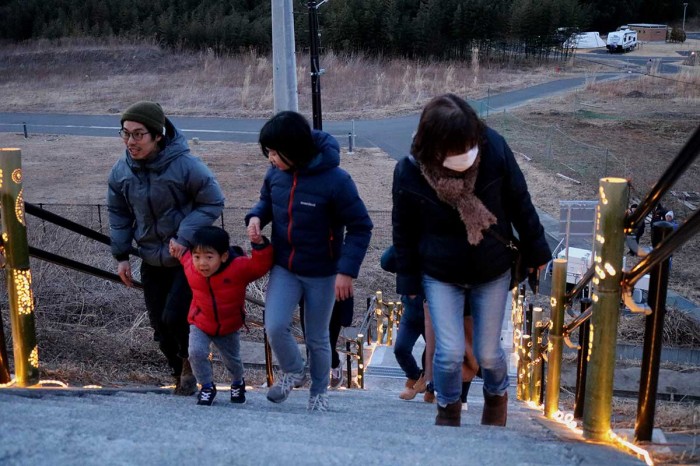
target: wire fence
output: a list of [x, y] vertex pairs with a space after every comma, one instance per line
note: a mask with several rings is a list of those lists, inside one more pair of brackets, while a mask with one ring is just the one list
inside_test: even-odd
[[[37, 317], [41, 325], [59, 327], [79, 325], [96, 326], [113, 329], [148, 326], [141, 292], [127, 289], [123, 285], [33, 258], [32, 264], [34, 292], [37, 303]], [[33, 247], [112, 272], [116, 271], [116, 264], [107, 245], [89, 239], [44, 220], [27, 215], [27, 222], [29, 242]], [[360, 277], [355, 281], [357, 318], [363, 309], [365, 300], [381, 287], [388, 292], [394, 289], [392, 276], [379, 268], [379, 259], [383, 250], [391, 244], [391, 211], [371, 211], [370, 215], [375, 225], [371, 241]], [[109, 235], [109, 226], [106, 205], [38, 204], [41, 208], [104, 234]], [[250, 250], [243, 218], [249, 210], [242, 208], [226, 208], [215, 224], [225, 229], [231, 237], [232, 244], [241, 245], [245, 250]], [[139, 259], [132, 259], [135, 280], [139, 280]], [[251, 294], [263, 297], [263, 285], [257, 285]], [[254, 318], [262, 319], [262, 315], [254, 310]], [[7, 304], [6, 293], [3, 300], [4, 308]], [[269, 235], [269, 226], [262, 233]]]
[[[545, 164], [550, 170], [562, 175], [579, 184], [586, 184], [597, 185], [599, 179], [606, 176], [630, 177], [628, 155], [622, 156], [615, 154], [608, 148], [594, 145], [575, 139], [555, 125], [536, 125], [522, 119], [510, 112], [504, 111], [496, 113], [490, 113], [487, 119], [489, 126], [501, 133], [509, 143], [513, 150], [521, 153], [537, 164]], [[614, 134], [606, 135], [604, 131], [600, 134], [603, 139]]]

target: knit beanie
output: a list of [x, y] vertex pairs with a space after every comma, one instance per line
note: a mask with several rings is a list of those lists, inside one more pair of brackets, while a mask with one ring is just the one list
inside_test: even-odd
[[140, 101], [130, 106], [122, 113], [121, 120], [121, 124], [127, 120], [142, 123], [148, 129], [156, 134], [164, 135], [165, 116], [161, 106], [157, 103], [148, 101]]

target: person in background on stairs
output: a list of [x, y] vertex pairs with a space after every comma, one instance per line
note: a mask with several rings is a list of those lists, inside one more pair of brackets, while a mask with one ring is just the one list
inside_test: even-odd
[[[343, 364], [337, 349], [337, 343], [342, 327], [347, 327], [351, 326], [354, 313], [354, 297], [343, 300], [336, 300], [333, 307], [329, 327], [329, 339], [331, 354], [331, 367], [329, 388], [334, 390], [339, 388], [344, 381]], [[305, 335], [304, 318], [304, 299], [302, 298], [299, 303], [300, 320], [302, 331]]]
[[411, 146], [411, 155], [399, 161], [394, 169], [392, 224], [397, 263], [397, 292], [407, 295], [425, 294], [436, 339], [436, 347], [433, 370], [437, 402], [436, 426], [461, 426], [461, 384], [465, 349], [464, 306], [467, 299], [472, 313], [474, 332], [474, 353], [482, 373], [484, 404], [481, 421], [485, 425], [506, 426], [507, 417], [508, 363], [500, 339], [511, 275], [512, 252], [501, 239], [512, 237], [514, 227], [518, 233], [524, 263], [532, 270], [546, 265], [552, 256], [542, 226], [531, 200], [524, 177], [511, 150], [502, 136], [485, 125], [466, 101], [452, 93], [433, 98], [424, 108]]
[[[423, 371], [418, 365], [412, 353], [414, 345], [421, 335], [427, 343], [424, 309], [424, 297], [422, 293], [411, 296], [401, 295], [401, 301], [403, 305], [403, 310], [394, 347], [394, 353], [396, 360], [406, 376], [405, 389], [399, 394], [399, 398], [406, 400], [412, 400], [420, 393], [426, 392], [431, 379], [426, 374], [426, 365], [429, 360], [426, 356], [426, 350], [423, 351], [422, 360]], [[391, 246], [384, 251], [381, 257], [380, 262], [382, 269], [392, 273], [396, 273], [396, 265], [395, 248]]]
[[264, 178], [259, 201], [245, 217], [249, 238], [260, 234], [262, 228], [271, 223], [271, 240], [274, 247], [274, 263], [267, 288], [264, 322], [270, 345], [278, 361], [282, 373], [268, 391], [267, 397], [271, 402], [280, 403], [286, 400], [292, 390], [303, 385], [306, 379], [304, 361], [291, 331], [294, 313], [301, 298], [304, 302], [305, 341], [308, 350], [311, 381], [307, 409], [311, 411], [329, 411], [328, 391], [331, 360], [329, 328], [334, 303], [353, 297], [353, 281], [357, 276], [369, 244], [373, 225], [365, 206], [350, 175], [340, 168], [339, 143], [330, 134], [312, 129], [306, 119], [299, 113], [285, 110], [272, 117], [260, 130], [259, 141], [263, 154], [271, 164]]
[[241, 360], [239, 330], [245, 323], [245, 298], [247, 285], [265, 275], [272, 266], [273, 251], [269, 241], [262, 234], [251, 241], [252, 257], [248, 257], [239, 246], [230, 246], [230, 237], [226, 231], [216, 226], [201, 227], [194, 233], [191, 249], [178, 257], [182, 265], [193, 295], [188, 317], [190, 325], [189, 342], [189, 359], [194, 374], [201, 388], [197, 398], [197, 405], [212, 405], [217, 392], [209, 357], [211, 344], [215, 346], [232, 378], [230, 389], [230, 402], [240, 404], [246, 403], [245, 392], [244, 367]]
[[[645, 222], [643, 219], [636, 228], [634, 232], [635, 242], [639, 245], [640, 240], [644, 233], [645, 229]], [[626, 212], [626, 216], [630, 216], [635, 212], [638, 207], [638, 203], [632, 203]], [[637, 254], [629, 248], [628, 255], [634, 256]]]
[[[402, 295], [403, 311], [394, 348], [394, 353], [398, 363], [406, 375], [407, 379], [404, 390], [400, 393], [399, 398], [406, 400], [413, 400], [418, 393], [424, 393], [424, 401], [432, 404], [435, 400], [434, 385], [432, 381], [433, 367], [433, 360], [435, 352], [435, 335], [433, 330], [427, 305], [423, 294], [412, 296]], [[477, 373], [478, 367], [472, 348], [473, 334], [473, 324], [469, 307], [468, 301], [465, 301], [464, 314], [464, 325], [466, 339], [464, 361], [462, 365], [462, 387], [460, 397], [463, 404], [461, 409], [466, 410], [466, 402], [471, 383]], [[396, 273], [396, 265], [395, 248], [391, 246], [384, 251], [380, 260], [382, 269], [392, 273]], [[412, 353], [415, 344], [419, 336], [423, 336], [425, 343], [422, 359], [423, 371], [420, 370]]]
[[189, 326], [187, 316], [192, 295], [178, 257], [186, 251], [195, 232], [200, 227], [210, 225], [220, 216], [224, 205], [224, 196], [213, 174], [200, 159], [191, 154], [185, 137], [164, 114], [160, 104], [143, 100], [128, 107], [121, 116], [121, 128], [119, 132], [125, 146], [125, 153], [113, 166], [109, 175], [107, 196], [112, 254], [118, 262], [117, 272], [125, 286], [133, 286], [133, 277], [129, 257], [135, 241], [141, 262], [140, 276], [150, 323], [154, 331], [154, 338], [166, 358], [175, 378], [175, 395], [188, 396], [196, 392], [196, 381], [188, 361]]

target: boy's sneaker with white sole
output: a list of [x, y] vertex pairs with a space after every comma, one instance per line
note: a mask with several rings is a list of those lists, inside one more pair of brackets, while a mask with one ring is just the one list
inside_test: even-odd
[[213, 386], [204, 388], [201, 389], [197, 397], [197, 405], [210, 406], [213, 404], [214, 399], [216, 396], [216, 387], [214, 384]]
[[245, 383], [245, 379], [242, 379], [240, 384], [233, 383], [230, 388], [230, 399], [231, 403], [240, 404], [244, 404], [246, 401], [245, 392], [246, 394]]

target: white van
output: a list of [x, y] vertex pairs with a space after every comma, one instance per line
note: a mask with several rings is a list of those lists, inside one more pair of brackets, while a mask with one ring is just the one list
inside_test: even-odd
[[637, 32], [628, 28], [623, 28], [619, 30], [611, 32], [607, 35], [606, 47], [609, 53], [621, 52], [622, 53], [631, 51], [635, 49], [637, 45]]

